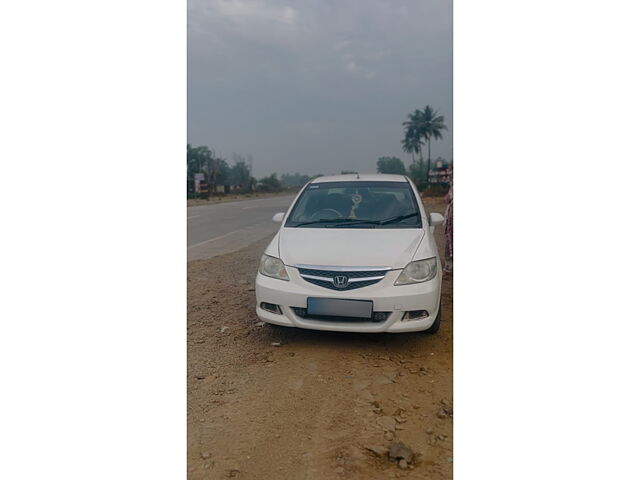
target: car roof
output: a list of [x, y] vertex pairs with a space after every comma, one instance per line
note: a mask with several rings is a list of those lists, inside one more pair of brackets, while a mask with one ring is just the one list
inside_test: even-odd
[[345, 174], [339, 175], [323, 176], [315, 178], [311, 183], [315, 184], [317, 183], [336, 182], [359, 182], [357, 181], [366, 182], [378, 181], [391, 182], [400, 182], [407, 183], [407, 179], [404, 175], [388, 174]]

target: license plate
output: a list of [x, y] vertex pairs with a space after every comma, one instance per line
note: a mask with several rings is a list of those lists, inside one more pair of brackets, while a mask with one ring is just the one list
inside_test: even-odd
[[310, 315], [321, 315], [346, 317], [367, 318], [371, 318], [373, 310], [373, 302], [368, 300], [335, 299], [331, 298], [313, 298], [311, 297], [307, 299], [307, 313]]

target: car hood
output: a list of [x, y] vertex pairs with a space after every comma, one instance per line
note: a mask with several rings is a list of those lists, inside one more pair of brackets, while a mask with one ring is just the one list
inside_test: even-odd
[[424, 231], [420, 229], [354, 229], [332, 228], [283, 228], [279, 233], [279, 254], [284, 263], [291, 266], [299, 264], [331, 266], [365, 266], [388, 267], [395, 269], [404, 268], [412, 259], [424, 235]]

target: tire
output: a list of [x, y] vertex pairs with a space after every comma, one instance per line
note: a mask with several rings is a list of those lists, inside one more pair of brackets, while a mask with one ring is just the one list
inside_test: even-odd
[[431, 335], [437, 333], [440, 327], [441, 322], [442, 310], [441, 305], [440, 303], [438, 313], [435, 321], [434, 322], [431, 327], [424, 331], [425, 334]]

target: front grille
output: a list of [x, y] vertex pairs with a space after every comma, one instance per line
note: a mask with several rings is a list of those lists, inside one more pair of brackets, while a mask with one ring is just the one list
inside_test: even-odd
[[[315, 285], [332, 290], [339, 291], [346, 291], [364, 287], [376, 284], [384, 277], [388, 270], [351, 271], [342, 271], [326, 270], [303, 268], [298, 268], [299, 273], [304, 280]], [[337, 286], [334, 282], [335, 276], [344, 276], [348, 279], [346, 285], [342, 286]]]
[[316, 315], [309, 315], [306, 308], [296, 307], [291, 307], [294, 313], [299, 317], [306, 320], [332, 321], [339, 322], [369, 322], [380, 323], [386, 321], [391, 313], [392, 312], [373, 312], [372, 318], [364, 317], [344, 317], [338, 316]]

